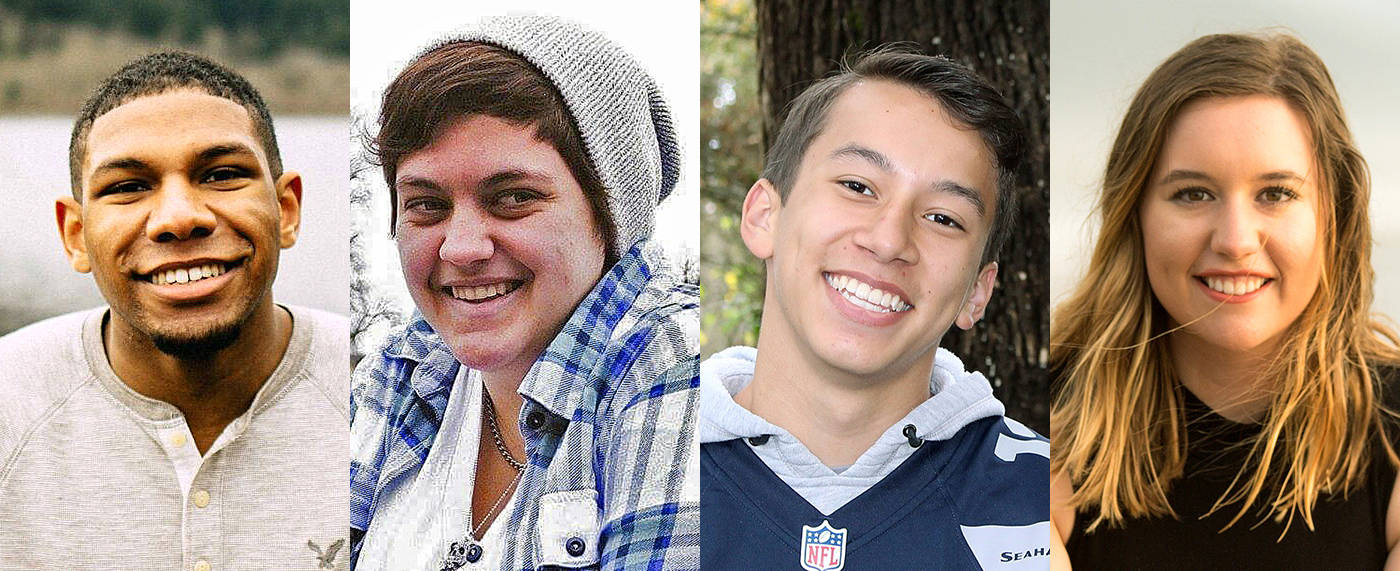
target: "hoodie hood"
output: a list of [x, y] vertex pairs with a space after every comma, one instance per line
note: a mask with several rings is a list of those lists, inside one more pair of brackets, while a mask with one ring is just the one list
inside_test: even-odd
[[733, 347], [715, 354], [701, 363], [701, 444], [768, 435], [761, 444], [751, 441], [746, 444], [775, 474], [820, 512], [829, 515], [879, 482], [910, 457], [916, 449], [903, 434], [904, 427], [911, 424], [916, 427], [916, 437], [923, 440], [949, 440], [968, 424], [983, 418], [1003, 415], [1004, 407], [993, 395], [988, 381], [981, 373], [966, 371], [960, 359], [945, 349], [938, 349], [930, 382], [931, 397], [890, 427], [851, 466], [834, 468], [825, 465], [800, 441], [786, 431], [738, 405], [732, 398], [752, 380], [757, 351], [750, 347]]
[[[1004, 407], [993, 395], [989, 381], [979, 372], [968, 372], [958, 357], [940, 346], [937, 351], [930, 381], [931, 397], [882, 434], [881, 443], [892, 434], [901, 442], [907, 442], [901, 428], [907, 424], [915, 424], [918, 437], [924, 440], [947, 440], [966, 425], [980, 419], [1004, 414]], [[757, 352], [756, 348], [739, 346], [720, 351], [701, 363], [701, 443], [768, 435], [787, 435], [787, 431], [768, 422], [738, 405], [732, 398], [752, 380]]]

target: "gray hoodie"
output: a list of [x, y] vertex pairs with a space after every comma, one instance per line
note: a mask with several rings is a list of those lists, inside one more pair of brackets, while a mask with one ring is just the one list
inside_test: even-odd
[[942, 347], [937, 350], [930, 386], [931, 397], [883, 432], [879, 439], [850, 466], [838, 472], [822, 463], [809, 449], [788, 432], [739, 406], [732, 398], [752, 380], [757, 350], [751, 347], [731, 347], [715, 354], [701, 363], [700, 435], [702, 444], [769, 435], [767, 442], [750, 448], [774, 473], [823, 514], [829, 515], [880, 481], [916, 451], [902, 432], [906, 424], [916, 426], [916, 437], [923, 440], [947, 440], [968, 424], [983, 418], [1002, 415], [1005, 407], [993, 396], [990, 384], [980, 372], [967, 372], [959, 358]]

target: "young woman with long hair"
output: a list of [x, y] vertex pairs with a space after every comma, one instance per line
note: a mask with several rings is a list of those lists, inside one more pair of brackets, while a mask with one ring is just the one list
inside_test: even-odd
[[1202, 36], [1172, 55], [1149, 76], [1132, 101], [1110, 152], [1098, 208], [1103, 220], [1087, 274], [1053, 315], [1051, 365], [1055, 378], [1052, 411], [1052, 516], [1055, 532], [1068, 549], [1056, 554], [1056, 564], [1106, 569], [1303, 567], [1380, 568], [1400, 533], [1400, 507], [1391, 506], [1397, 465], [1389, 406], [1399, 360], [1396, 334], [1373, 318], [1369, 170], [1352, 140], [1335, 86], [1321, 58], [1292, 35], [1230, 35]]

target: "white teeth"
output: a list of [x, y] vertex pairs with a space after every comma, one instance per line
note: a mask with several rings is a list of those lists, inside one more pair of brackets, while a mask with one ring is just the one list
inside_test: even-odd
[[511, 291], [516, 287], [509, 282], [501, 282], [482, 286], [451, 286], [451, 290], [453, 297], [469, 301], [478, 301], [502, 295]]
[[1213, 290], [1228, 295], [1245, 295], [1253, 292], [1262, 287], [1267, 280], [1260, 277], [1229, 277], [1209, 276], [1203, 278], [1207, 286]]
[[225, 266], [221, 263], [211, 263], [191, 267], [165, 270], [153, 273], [150, 278], [153, 285], [183, 284], [193, 282], [220, 275], [226, 271]]
[[825, 273], [824, 276], [829, 285], [840, 293], [843, 297], [859, 307], [870, 311], [887, 313], [892, 312], [900, 312], [912, 309], [911, 305], [905, 302], [898, 295], [884, 291], [848, 276]]

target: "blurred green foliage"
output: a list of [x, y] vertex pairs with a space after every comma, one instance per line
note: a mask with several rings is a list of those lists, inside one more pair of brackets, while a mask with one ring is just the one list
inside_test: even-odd
[[764, 294], [765, 272], [763, 263], [750, 255], [739, 235], [740, 210], [747, 190], [759, 177], [763, 166], [762, 118], [756, 58], [756, 25], [752, 0], [703, 0], [701, 20], [701, 217], [702, 357], [734, 344], [755, 345]]
[[[349, 6], [347, 0], [250, 0], [228, 1], [146, 0], [110, 0], [102, 2], [83, 0], [0, 0], [0, 12], [32, 22], [46, 24], [85, 24], [101, 30], [121, 30], [147, 40], [172, 39], [184, 43], [198, 43], [210, 29], [220, 30], [244, 52], [271, 58], [291, 46], [306, 47], [328, 56], [349, 57]], [[46, 48], [42, 36], [33, 36], [34, 41], [10, 47], [22, 51]]]

